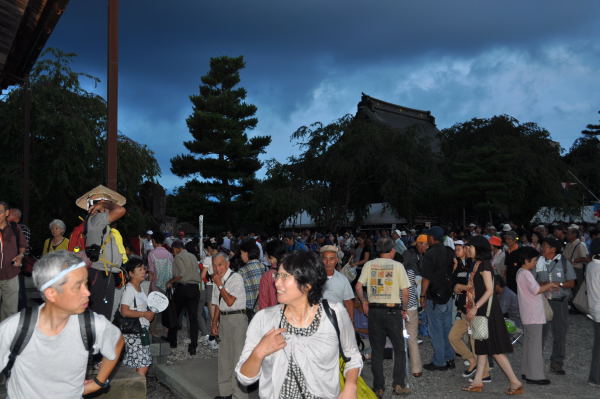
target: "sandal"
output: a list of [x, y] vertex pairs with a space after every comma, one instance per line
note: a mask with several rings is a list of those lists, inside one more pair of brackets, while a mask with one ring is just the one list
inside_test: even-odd
[[508, 390], [504, 392], [508, 395], [512, 395], [523, 394], [524, 392], [523, 385], [518, 386], [520, 387], [514, 389], [509, 386]]
[[462, 388], [462, 391], [471, 392], [482, 392], [483, 390], [483, 384], [481, 385], [470, 385]]
[[423, 373], [422, 372], [418, 372], [416, 373], [412, 373], [413, 376], [417, 378], [421, 377]]

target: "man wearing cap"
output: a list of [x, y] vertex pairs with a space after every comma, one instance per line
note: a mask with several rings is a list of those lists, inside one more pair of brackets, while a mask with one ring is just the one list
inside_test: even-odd
[[503, 247], [502, 239], [496, 235], [492, 235], [487, 239], [491, 246], [492, 260], [492, 265], [496, 274], [503, 276], [505, 275], [505, 253]]
[[[403, 340], [403, 319], [405, 319], [409, 303], [409, 289], [411, 285], [403, 265], [393, 260], [395, 254], [394, 241], [390, 238], [382, 238], [377, 241], [376, 247], [379, 257], [365, 263], [360, 276], [356, 285], [356, 294], [362, 304], [364, 313], [369, 316], [368, 331], [370, 344], [373, 351], [372, 356], [372, 370], [374, 378], [373, 387], [376, 394], [379, 398], [383, 397], [385, 389], [385, 379], [383, 371], [383, 361], [386, 337], [390, 339], [394, 350], [393, 387], [393, 394], [407, 394], [411, 391], [406, 384], [406, 355]], [[367, 297], [363, 294], [363, 287], [366, 287]]]
[[336, 246], [330, 245], [325, 245], [320, 248], [320, 253], [328, 279], [323, 290], [323, 299], [325, 299], [332, 303], [336, 302], [344, 304], [350, 316], [351, 320], [354, 320], [353, 302], [354, 296], [350, 283], [346, 277], [336, 270], [339, 260], [338, 254], [339, 250]]
[[[8, 397], [15, 399], [58, 398], [75, 399], [107, 387], [109, 376], [117, 363], [124, 344], [120, 331], [102, 315], [92, 314], [92, 321], [95, 334], [93, 349], [94, 353], [101, 353], [104, 357], [97, 374], [92, 380], [85, 380], [88, 357], [88, 353], [83, 344], [78, 315], [86, 310], [90, 293], [87, 288], [87, 271], [85, 262], [72, 253], [63, 250], [49, 253], [37, 261], [33, 269], [33, 282], [42, 295], [45, 303], [35, 310], [39, 313], [39, 317], [35, 319], [35, 330], [28, 342], [14, 362], [7, 384]], [[0, 326], [0, 370], [8, 364], [11, 343], [19, 330], [20, 316], [16, 314], [4, 321]]]
[[444, 236], [444, 230], [439, 226], [433, 226], [425, 233], [428, 235], [429, 247], [423, 258], [422, 269], [422, 281], [420, 303], [427, 313], [433, 351], [433, 357], [431, 362], [423, 367], [428, 371], [443, 370], [455, 367], [454, 361], [455, 353], [449, 342], [448, 337], [452, 324], [452, 299], [453, 289], [451, 278], [455, 255], [453, 250], [443, 244]]
[[151, 229], [146, 232], [146, 235], [142, 241], [142, 255], [144, 260], [148, 259], [147, 258], [148, 253], [152, 251], [154, 249], [153, 242], [153, 237], [154, 233]]
[[553, 373], [560, 375], [564, 375], [563, 363], [565, 358], [566, 348], [566, 338], [568, 326], [568, 301], [572, 289], [575, 285], [576, 275], [572, 265], [567, 258], [560, 254], [562, 246], [559, 240], [551, 236], [547, 236], [543, 241], [541, 254], [536, 265], [536, 278], [541, 285], [551, 282], [559, 282], [559, 288], [550, 292], [549, 302], [553, 312], [553, 317], [552, 321], [545, 324], [543, 330], [543, 341], [547, 336], [550, 329], [552, 329], [553, 341], [552, 353], [550, 358], [551, 362], [550, 368]]
[[428, 248], [428, 240], [427, 235], [423, 234], [417, 236], [415, 241], [415, 245], [408, 248], [404, 255], [404, 259], [403, 263], [405, 268], [414, 270], [417, 277], [418, 275], [420, 280], [421, 273], [421, 267], [423, 256]]
[[587, 246], [580, 239], [581, 234], [578, 225], [570, 225], [566, 235], [567, 243], [563, 252], [564, 256], [570, 261], [574, 268], [576, 276], [576, 285], [573, 290], [573, 297], [575, 297], [580, 287], [584, 280], [584, 268], [588, 258], [588, 253]]
[[115, 280], [113, 274], [121, 273], [122, 258], [116, 240], [112, 237], [110, 225], [125, 215], [126, 211], [123, 206], [126, 202], [125, 198], [116, 192], [100, 184], [76, 200], [76, 205], [88, 212], [86, 220], [87, 228], [85, 243], [86, 255], [92, 263], [89, 271], [88, 282], [90, 293], [90, 308], [94, 311], [103, 315], [108, 319], [112, 321], [115, 290]]
[[403, 241], [402, 240], [402, 232], [399, 230], [394, 230], [392, 234], [392, 239], [394, 240], [396, 253], [403, 255], [407, 249]]

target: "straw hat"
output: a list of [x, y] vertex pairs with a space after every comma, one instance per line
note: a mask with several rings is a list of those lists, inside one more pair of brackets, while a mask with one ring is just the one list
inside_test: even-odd
[[89, 199], [95, 196], [99, 198], [105, 198], [115, 203], [120, 206], [126, 205], [126, 200], [124, 196], [102, 185], [98, 185], [98, 186], [87, 192], [80, 197], [76, 201], [76, 205], [81, 208], [87, 211], [88, 209], [88, 205], [87, 203]]

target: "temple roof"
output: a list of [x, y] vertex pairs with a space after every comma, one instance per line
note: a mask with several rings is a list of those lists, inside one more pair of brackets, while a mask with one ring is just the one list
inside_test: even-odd
[[432, 149], [439, 150], [438, 130], [435, 124], [435, 120], [430, 111], [419, 110], [398, 105], [383, 101], [362, 93], [361, 101], [358, 104], [357, 116], [376, 122], [395, 129], [405, 129], [411, 127], [416, 127], [419, 132], [425, 137], [431, 139]]
[[22, 83], [25, 77], [27, 76], [66, 7], [68, 0], [0, 0], [0, 91], [9, 86]]

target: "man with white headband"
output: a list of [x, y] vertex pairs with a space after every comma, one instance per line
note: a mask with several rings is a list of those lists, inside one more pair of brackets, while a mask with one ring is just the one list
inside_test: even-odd
[[117, 363], [124, 344], [120, 331], [103, 316], [95, 313], [91, 313], [92, 330], [95, 334], [92, 353], [101, 353], [104, 357], [97, 375], [92, 380], [85, 380], [88, 358], [88, 352], [83, 343], [79, 317], [88, 307], [90, 293], [87, 288], [87, 269], [81, 259], [68, 251], [63, 250], [47, 254], [35, 263], [32, 275], [35, 286], [41, 292], [44, 302], [36, 311], [39, 316], [31, 320], [35, 323], [35, 328], [16, 359], [10, 361], [12, 343], [24, 328], [23, 317], [19, 314], [13, 315], [0, 324], [0, 370], [12, 365], [7, 385], [8, 396], [12, 399], [58, 398], [75, 399], [107, 387], [109, 375]]

